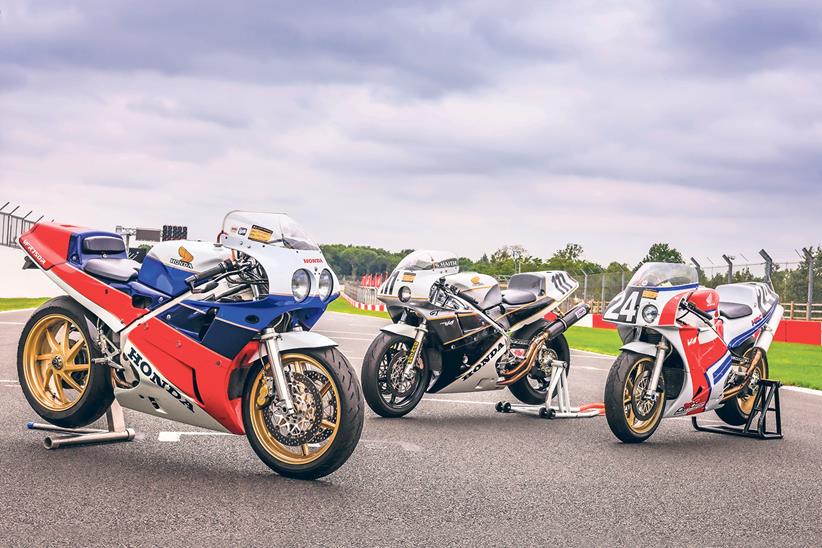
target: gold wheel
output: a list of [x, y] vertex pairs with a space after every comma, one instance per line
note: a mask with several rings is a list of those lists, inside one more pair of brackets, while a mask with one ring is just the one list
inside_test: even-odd
[[23, 354], [23, 371], [26, 383], [32, 395], [40, 405], [52, 412], [58, 412], [70, 409], [79, 402], [87, 388], [90, 371], [90, 355], [87, 342], [82, 332], [73, 320], [61, 314], [51, 314], [43, 317], [30, 330], [26, 339]]
[[260, 443], [269, 455], [280, 462], [298, 466], [310, 464], [323, 456], [332, 445], [340, 426], [340, 395], [331, 375], [324, 364], [308, 355], [288, 354], [281, 359], [288, 378], [295, 409], [294, 415], [286, 415], [283, 403], [270, 393], [265, 380], [265, 369], [261, 368], [253, 382], [247, 404], [253, 429]]
[[[623, 410], [628, 428], [637, 435], [642, 435], [652, 430], [658, 421], [664, 407], [664, 397], [658, 397], [655, 402], [648, 400], [643, 400], [642, 396], [647, 388], [654, 362], [651, 358], [647, 357], [637, 360], [626, 376], [623, 392]], [[634, 412], [635, 405], [642, 417], [649, 417], [643, 420]]]
[[[759, 390], [758, 383], [760, 379], [768, 377], [764, 367], [765, 360], [760, 358], [754, 369], [747, 387], [743, 388], [737, 396], [737, 401], [740, 412], [746, 417], [750, 415]], [[746, 353], [746, 357], [752, 357], [753, 348]]]

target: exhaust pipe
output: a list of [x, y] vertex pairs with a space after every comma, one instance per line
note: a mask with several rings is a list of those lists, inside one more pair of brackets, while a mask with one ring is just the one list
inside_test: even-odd
[[510, 371], [502, 373], [504, 380], [498, 382], [498, 385], [505, 386], [515, 383], [527, 374], [531, 369], [536, 358], [538, 351], [545, 343], [560, 335], [584, 317], [590, 312], [590, 308], [586, 303], [581, 303], [569, 311], [568, 313], [552, 322], [539, 336], [534, 339], [529, 348], [523, 361], [516, 367]]

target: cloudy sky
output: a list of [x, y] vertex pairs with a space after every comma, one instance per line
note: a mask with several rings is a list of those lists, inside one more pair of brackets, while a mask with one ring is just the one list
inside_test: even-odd
[[289, 212], [320, 242], [362, 243], [393, 249], [435, 247], [474, 257], [507, 243], [522, 243], [531, 253], [545, 257], [571, 240], [583, 245], [590, 260], [636, 262], [654, 241], [670, 241], [689, 256], [718, 258], [723, 252], [753, 257], [764, 246], [777, 258], [795, 258], [793, 248], [822, 243], [822, 7], [819, 2], [765, 1], [390, 2], [386, 1], [270, 2], [0, 0], [0, 202], [11, 201], [63, 221], [98, 227], [188, 224], [195, 237], [213, 238], [227, 209], [242, 208]]

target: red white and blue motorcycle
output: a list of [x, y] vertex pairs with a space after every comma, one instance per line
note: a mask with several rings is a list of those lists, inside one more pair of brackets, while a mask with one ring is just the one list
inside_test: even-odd
[[[120, 235], [67, 225], [39, 223], [18, 239], [27, 256], [26, 267], [40, 269], [68, 294], [44, 303], [27, 322], [18, 345], [18, 374], [23, 391], [32, 408], [49, 423], [78, 434], [118, 403], [124, 407], [190, 425], [246, 436], [263, 463], [282, 475], [310, 480], [333, 472], [348, 459], [359, 440], [363, 424], [363, 399], [354, 371], [331, 339], [309, 331], [341, 289], [318, 247], [295, 221], [286, 215], [233, 211], [226, 216], [217, 244], [194, 241], [163, 242], [153, 246], [141, 264], [129, 259]], [[104, 435], [90, 434], [90, 440], [112, 441]]]
[[763, 384], [768, 375], [767, 353], [784, 311], [771, 287], [764, 283], [740, 283], [721, 285], [714, 289], [699, 287], [697, 270], [687, 264], [649, 263], [638, 269], [625, 290], [612, 300], [602, 318], [618, 325], [619, 334], [624, 344], [607, 378], [604, 401], [608, 424], [617, 438], [627, 443], [643, 442], [652, 435], [663, 418], [695, 415], [713, 410], [728, 426], [748, 425]]

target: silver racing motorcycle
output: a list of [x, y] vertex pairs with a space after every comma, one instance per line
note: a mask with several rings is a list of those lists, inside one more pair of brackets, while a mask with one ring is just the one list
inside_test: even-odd
[[383, 328], [368, 349], [362, 366], [362, 382], [365, 399], [373, 411], [384, 417], [400, 417], [414, 409], [425, 393], [463, 393], [507, 388], [523, 403], [535, 405], [544, 403], [551, 380], [552, 362], [557, 359], [569, 364], [571, 355], [563, 332], [589, 312], [587, 305], [580, 304], [561, 317], [549, 321], [545, 317], [565, 302], [578, 287], [578, 283], [563, 271], [523, 273], [512, 276], [504, 292], [493, 277], [472, 272], [459, 273], [458, 257], [450, 253], [439, 251], [417, 251], [405, 257], [379, 289], [378, 298], [386, 304], [393, 323]]

